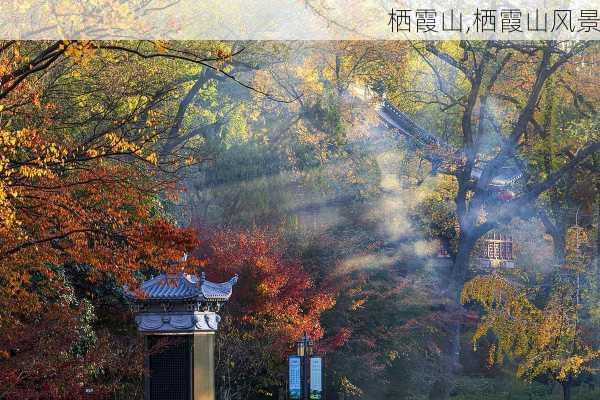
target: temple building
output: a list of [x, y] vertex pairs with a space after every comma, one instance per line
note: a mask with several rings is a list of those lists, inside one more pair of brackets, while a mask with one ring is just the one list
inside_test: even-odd
[[237, 281], [237, 275], [225, 283], [216, 283], [206, 280], [203, 273], [200, 277], [182, 273], [175, 274], [162, 274], [144, 282], [137, 291], [125, 287], [125, 292], [136, 315], [135, 319], [139, 332], [143, 335], [145, 346], [145, 375], [144, 400], [215, 400], [214, 353], [214, 342], [220, 319], [218, 312], [231, 296], [233, 287]]
[[514, 268], [515, 266], [513, 248], [513, 239], [511, 235], [502, 233], [496, 231], [492, 231], [487, 234], [480, 240], [476, 250], [480, 268], [496, 268], [500, 267], [505, 268]]
[[[384, 127], [394, 132], [399, 139], [413, 147], [423, 149], [422, 157], [431, 163], [431, 175], [440, 171], [449, 170], [464, 163], [465, 156], [460, 149], [456, 148], [446, 141], [416, 124], [408, 115], [404, 113], [383, 97], [377, 111]], [[515, 268], [515, 259], [513, 241], [513, 235], [502, 232], [491, 231], [478, 241], [473, 254], [474, 267], [485, 270], [492, 268]], [[511, 201], [520, 192], [525, 168], [519, 160], [513, 157], [497, 168], [485, 188], [492, 208], [496, 203]], [[483, 154], [479, 154], [471, 171], [470, 179], [475, 185], [480, 180], [490, 158]], [[438, 245], [437, 259], [442, 260], [451, 258], [451, 252], [447, 241], [439, 240]]]

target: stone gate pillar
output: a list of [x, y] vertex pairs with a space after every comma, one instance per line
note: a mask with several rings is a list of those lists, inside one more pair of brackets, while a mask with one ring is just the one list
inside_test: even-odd
[[206, 280], [203, 273], [200, 278], [193, 275], [179, 274], [163, 274], [144, 282], [138, 290], [131, 291], [125, 287], [125, 292], [131, 303], [136, 316], [138, 331], [144, 336], [145, 350], [145, 400], [215, 400], [214, 349], [215, 336], [220, 319], [218, 312], [223, 304], [230, 298], [233, 286], [237, 281], [237, 275], [226, 283], [214, 283]]

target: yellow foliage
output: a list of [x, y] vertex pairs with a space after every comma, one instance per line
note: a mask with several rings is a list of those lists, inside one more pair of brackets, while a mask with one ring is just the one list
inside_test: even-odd
[[365, 304], [367, 300], [363, 298], [364, 299], [358, 299], [354, 301], [353, 302], [351, 306], [351, 310], [355, 311], [361, 308]]
[[478, 276], [465, 285], [461, 294], [462, 304], [472, 301], [479, 303], [485, 311], [472, 339], [474, 346], [489, 332], [493, 332], [497, 340], [489, 349], [488, 364], [502, 364], [504, 357], [508, 357], [518, 362], [517, 375], [529, 381], [547, 373], [559, 382], [570, 379], [586, 371], [590, 371], [592, 362], [600, 357], [600, 351], [593, 349], [583, 341], [577, 325], [577, 307], [568, 288], [558, 284], [544, 308], [539, 308], [529, 301], [524, 290], [497, 274]]
[[185, 163], [186, 166], [190, 166], [194, 164], [196, 161], [194, 157], [192, 156], [188, 156], [190, 157], [186, 158]]
[[126, 153], [139, 154], [140, 150], [141, 150], [139, 146], [131, 142], [115, 133], [107, 133], [105, 137], [111, 151], [117, 153]]
[[146, 158], [147, 161], [154, 165], [156, 165], [158, 164], [158, 160], [157, 155], [156, 153], [150, 153]]
[[67, 56], [77, 63], [85, 65], [89, 62], [94, 55], [96, 50], [96, 47], [92, 41], [86, 40], [74, 41], [70, 41], [64, 40], [60, 46], [65, 49], [65, 55]]
[[[63, 161], [65, 153], [56, 143], [40, 144], [37, 131], [29, 129], [22, 129], [17, 131], [0, 130], [0, 234], [16, 228], [21, 224], [11, 202], [20, 195], [18, 189], [12, 186], [16, 178], [37, 178], [45, 176], [51, 176], [52, 172], [49, 166]], [[28, 149], [28, 155], [22, 155], [24, 149]]]

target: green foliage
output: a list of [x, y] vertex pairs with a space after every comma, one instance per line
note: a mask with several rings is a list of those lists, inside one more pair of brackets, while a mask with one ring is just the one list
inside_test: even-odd
[[[472, 376], [459, 379], [453, 394], [450, 398], [452, 400], [478, 400], [482, 399], [489, 400], [559, 400], [561, 397], [559, 385], [550, 385], [539, 382], [526, 383], [512, 379], [508, 376], [503, 376], [488, 378]], [[592, 385], [584, 384], [574, 388], [572, 396], [576, 400], [592, 400], [600, 397], [600, 390]]]
[[551, 388], [546, 385], [537, 382], [529, 383], [525, 383], [512, 379], [508, 376], [492, 377], [465, 377], [458, 380], [455, 390], [456, 394], [451, 397], [452, 400], [474, 400], [483, 398], [491, 400], [549, 400], [554, 399]]
[[328, 138], [334, 142], [329, 145], [338, 146], [344, 143], [345, 138], [344, 136], [345, 132], [339, 104], [340, 99], [335, 96], [331, 92], [327, 92], [322, 96], [318, 97], [311, 102], [303, 105], [300, 111], [301, 115], [309, 121], [317, 129], [326, 133]]
[[458, 242], [459, 231], [455, 208], [453, 201], [457, 189], [456, 182], [452, 177], [444, 176], [438, 176], [437, 179], [430, 180], [420, 187], [418, 191], [418, 203], [415, 210], [411, 213], [415, 224], [429, 239], [439, 239], [445, 241], [444, 245], [449, 245], [449, 249], [455, 252]]

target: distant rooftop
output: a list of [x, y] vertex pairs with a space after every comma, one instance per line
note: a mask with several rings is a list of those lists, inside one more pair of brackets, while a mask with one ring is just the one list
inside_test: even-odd
[[232, 289], [238, 279], [237, 274], [227, 282], [219, 283], [211, 282], [205, 279], [204, 273], [199, 277], [193, 275], [182, 273], [175, 274], [161, 274], [143, 283], [138, 290], [132, 291], [125, 287], [125, 293], [128, 298], [137, 301], [198, 301], [219, 302], [228, 301], [232, 293]]
[[[460, 162], [460, 153], [454, 147], [443, 141], [434, 134], [424, 129], [413, 121], [409, 116], [401, 111], [389, 101], [385, 100], [376, 108], [379, 116], [389, 128], [395, 129], [401, 134], [419, 146], [429, 146], [433, 152], [424, 154], [424, 158], [431, 162], [434, 165], [443, 161], [444, 157], [449, 158], [456, 162]], [[523, 176], [521, 169], [512, 162], [500, 167], [490, 181], [489, 188], [492, 190], [504, 190], [518, 182]], [[471, 178], [475, 180], [479, 180], [485, 165], [485, 161], [481, 161], [472, 169]]]

